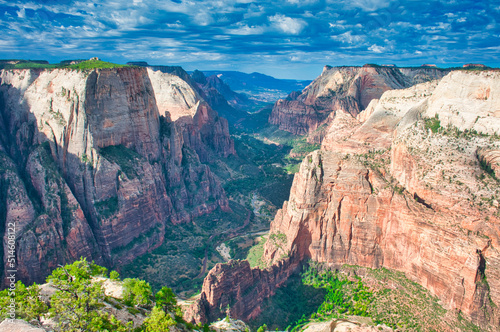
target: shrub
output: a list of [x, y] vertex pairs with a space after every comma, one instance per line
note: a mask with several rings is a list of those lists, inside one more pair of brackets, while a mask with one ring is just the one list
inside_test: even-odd
[[144, 331], [149, 332], [170, 331], [172, 326], [176, 326], [176, 323], [172, 317], [164, 311], [158, 307], [154, 307], [149, 317], [145, 319], [144, 324]]
[[436, 114], [435, 118], [425, 119], [425, 127], [426, 129], [430, 129], [433, 133], [437, 133], [441, 128], [440, 121], [438, 115]]
[[154, 306], [162, 308], [166, 311], [170, 311], [174, 310], [177, 304], [177, 300], [175, 295], [171, 288], [163, 286], [155, 295], [156, 305]]
[[112, 271], [111, 271], [110, 275], [110, 279], [113, 280], [120, 280], [119, 275], [120, 274], [116, 271], [114, 270]]
[[143, 280], [140, 280], [136, 278], [128, 278], [123, 281], [123, 299], [127, 305], [134, 306], [147, 306], [151, 304], [152, 291], [150, 284]]

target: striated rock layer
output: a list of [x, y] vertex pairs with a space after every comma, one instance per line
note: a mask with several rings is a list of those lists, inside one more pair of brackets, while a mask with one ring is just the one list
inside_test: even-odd
[[209, 105], [232, 124], [236, 124], [248, 116], [248, 114], [244, 109], [251, 107], [254, 104], [248, 98], [233, 91], [218, 76], [214, 75], [207, 77], [201, 72], [196, 70], [192, 73], [192, 78], [196, 83], [199, 89], [200, 93]]
[[[0, 220], [3, 243], [2, 255], [5, 263], [8, 255], [8, 225], [15, 224], [16, 252], [18, 277], [26, 282], [43, 281], [46, 275], [59, 264], [65, 264], [83, 256], [109, 266], [121, 265], [161, 244], [164, 238], [165, 223], [189, 221], [191, 217], [209, 212], [218, 207], [228, 209], [227, 199], [218, 181], [202, 161], [235, 153], [233, 143], [229, 136], [227, 121], [219, 117], [182, 78], [182, 68], [176, 75], [138, 68], [79, 71], [66, 69], [48, 70], [5, 70], [0, 72]], [[174, 115], [174, 122], [170, 116], [170, 109]], [[176, 116], [188, 109], [183, 116]]]
[[355, 116], [367, 108], [371, 100], [379, 98], [385, 91], [405, 88], [423, 82], [442, 78], [448, 71], [437, 69], [379, 67], [366, 65], [362, 67], [335, 67], [325, 66], [323, 73], [300, 93], [292, 93], [285, 99], [277, 101], [269, 118], [269, 123], [276, 125], [282, 130], [288, 131], [296, 135], [310, 135], [309, 140], [318, 143], [322, 140], [328, 127], [338, 111], [345, 112]]
[[[321, 148], [306, 157], [294, 179], [289, 200], [277, 214], [271, 226], [270, 238], [283, 239], [280, 243], [269, 241], [265, 244], [263, 259], [270, 264], [282, 264], [282, 256], [300, 261], [311, 259], [334, 267], [350, 264], [374, 268], [384, 267], [404, 272], [408, 278], [422, 285], [439, 298], [445, 308], [459, 311], [485, 330], [497, 331], [500, 327], [500, 231], [498, 181], [493, 175], [498, 166], [496, 159], [500, 146], [499, 135], [499, 99], [495, 97], [500, 88], [500, 71], [452, 72], [440, 82], [426, 82], [407, 89], [389, 91], [373, 102], [366, 114], [355, 119], [343, 112], [333, 121]], [[218, 284], [206, 279], [203, 289], [208, 298], [220, 291]], [[488, 97], [477, 92], [489, 91]], [[479, 121], [467, 121], [475, 117]]]
[[184, 317], [186, 320], [194, 323], [204, 323], [216, 320], [223, 317], [227, 314], [226, 310], [229, 305], [230, 309], [230, 315], [247, 321], [257, 317], [260, 313], [260, 303], [266, 298], [275, 293], [276, 288], [280, 287], [298, 267], [298, 262], [290, 259], [285, 259], [265, 270], [261, 270], [258, 268], [251, 268], [248, 261], [230, 261], [224, 264], [218, 263], [208, 274], [204, 281], [202, 291], [199, 299], [186, 310]]

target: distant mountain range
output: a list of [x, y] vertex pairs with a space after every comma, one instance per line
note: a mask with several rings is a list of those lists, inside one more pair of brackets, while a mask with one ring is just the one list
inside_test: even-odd
[[294, 91], [300, 91], [313, 81], [307, 80], [278, 79], [264, 74], [254, 72], [250, 74], [236, 71], [209, 71], [202, 71], [207, 76], [216, 75], [234, 91], [248, 95], [251, 98], [259, 101], [268, 102], [275, 102], [277, 99], [286, 97], [290, 93]]

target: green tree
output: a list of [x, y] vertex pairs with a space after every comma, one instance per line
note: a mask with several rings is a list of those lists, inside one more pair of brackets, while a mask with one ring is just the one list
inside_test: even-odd
[[174, 310], [177, 304], [177, 300], [175, 294], [172, 290], [171, 288], [164, 286], [155, 294], [156, 306], [161, 308], [165, 311], [170, 311]]
[[143, 280], [140, 280], [136, 278], [128, 278], [123, 281], [123, 299], [127, 305], [134, 306], [147, 306], [151, 304], [152, 292], [150, 284]]
[[22, 317], [24, 319], [28, 321], [35, 319], [40, 321], [42, 315], [48, 313], [48, 308], [46, 304], [41, 300], [40, 295], [40, 290], [39, 286], [35, 283], [27, 288], [20, 280], [16, 284], [16, 302], [19, 313], [18, 317]]
[[93, 318], [90, 324], [91, 331], [108, 332], [124, 332], [133, 331], [133, 322], [129, 322], [125, 325], [114, 316], [107, 313], [101, 312], [100, 314]]
[[102, 283], [92, 280], [92, 276], [96, 271], [95, 264], [87, 262], [84, 258], [71, 264], [56, 269], [46, 280], [57, 290], [51, 298], [50, 303], [51, 307], [49, 311], [51, 315], [57, 323], [57, 328], [62, 331], [125, 331], [128, 329], [124, 325], [115, 318], [106, 313], [100, 311], [104, 306], [103, 301], [105, 296]]
[[95, 261], [92, 261], [91, 265], [90, 263], [91, 271], [91, 275], [94, 276], [98, 276], [107, 277], [108, 273], [108, 269], [104, 267], [98, 265], [93, 262]]
[[266, 324], [264, 324], [258, 328], [257, 331], [258, 332], [264, 332], [268, 331], [268, 328]]
[[8, 289], [4, 289], [6, 290], [0, 291], [0, 320], [2, 321], [7, 318], [11, 318], [9, 317], [8, 316], [9, 306], [11, 299]]
[[169, 331], [171, 327], [176, 325], [176, 323], [172, 317], [162, 309], [158, 307], [154, 307], [149, 317], [145, 319], [143, 326], [145, 332], [164, 332]]
[[119, 277], [119, 273], [117, 271], [113, 270], [110, 273], [110, 279], [113, 280], [117, 280], [121, 279]]
[[[16, 286], [14, 299], [15, 301], [15, 310], [16, 318], [18, 318], [30, 321], [34, 319], [40, 321], [42, 315], [48, 312], [48, 307], [40, 298], [40, 291], [39, 287], [36, 283], [28, 287], [25, 286], [21, 281], [17, 281]], [[0, 320], [7, 318], [8, 306], [10, 304], [11, 296], [9, 296], [9, 291], [6, 289], [0, 293]]]

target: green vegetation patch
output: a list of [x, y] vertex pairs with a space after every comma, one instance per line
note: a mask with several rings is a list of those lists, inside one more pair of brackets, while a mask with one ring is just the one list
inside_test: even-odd
[[480, 168], [497, 181], [499, 181], [499, 179], [497, 178], [495, 173], [490, 164], [488, 164], [483, 158], [479, 159]]
[[264, 268], [266, 264], [262, 261], [262, 257], [264, 252], [264, 246], [267, 240], [267, 238], [262, 237], [258, 244], [252, 247], [249, 251], [246, 259], [249, 261], [251, 267], [259, 267]]
[[57, 64], [50, 64], [46, 61], [24, 60], [14, 60], [11, 62], [18, 62], [16, 63], [8, 63], [5, 61], [0, 62], [0, 69], [51, 69], [66, 68], [76, 70], [89, 70], [98, 69], [119, 68], [132, 67], [134, 66], [117, 64], [96, 59], [89, 60], [83, 61], [70, 65], [65, 62]]
[[122, 145], [115, 145], [113, 146], [108, 146], [100, 149], [100, 154], [106, 159], [119, 165], [121, 169], [126, 175], [130, 179], [134, 179], [138, 175], [136, 166], [139, 161], [144, 158], [136, 152]]
[[434, 116], [436, 117], [431, 118], [427, 118], [424, 123], [426, 129], [430, 129], [433, 133], [437, 133], [440, 131], [441, 127], [440, 121], [438, 115]]
[[[137, 258], [130, 263], [120, 268], [120, 274], [124, 277], [144, 279], [151, 284], [153, 290], [158, 290], [161, 286], [166, 285], [173, 288], [175, 292], [184, 297], [189, 297], [200, 290], [206, 273], [217, 263], [224, 261], [215, 248], [219, 243], [229, 240], [230, 236], [235, 236], [232, 231], [243, 226], [249, 211], [243, 206], [231, 200], [229, 204], [231, 211], [227, 212], [221, 210], [220, 208], [209, 214], [193, 218], [192, 222], [175, 225], [169, 222], [166, 223], [164, 243], [151, 252]], [[204, 274], [200, 275], [206, 251], [207, 255], [207, 268]], [[247, 229], [240, 228], [237, 232], [239, 234], [246, 233]]]
[[[319, 264], [310, 264], [301, 275], [303, 284], [318, 289], [322, 289], [326, 291], [323, 301], [315, 312], [310, 317], [310, 319], [325, 320], [335, 318], [343, 318], [346, 316], [359, 316], [366, 317], [370, 316], [370, 308], [374, 298], [373, 292], [367, 287], [363, 283], [359, 277], [355, 276], [351, 278], [330, 270], [321, 270]], [[303, 317], [291, 325], [297, 329], [310, 321]]]
[[103, 69], [114, 68], [121, 68], [130, 67], [132, 66], [126, 65], [116, 64], [109, 62], [104, 62], [106, 61], [92, 59], [67, 66], [67, 68], [79, 70]]
[[49, 64], [33, 62], [20, 62], [22, 63], [18, 63], [9, 68], [5, 68], [8, 69], [18, 69], [45, 68], [51, 69], [57, 67], [57, 65], [53, 64]]
[[294, 174], [298, 172], [300, 169], [300, 162], [296, 163], [292, 163], [285, 166], [285, 170], [290, 174]]
[[[42, 301], [40, 287], [36, 283], [28, 287], [20, 281], [17, 282], [15, 292], [10, 292], [6, 289], [0, 292], [0, 321], [10, 317], [10, 310], [9, 305], [13, 299], [15, 303], [15, 317], [33, 323], [39, 324], [47, 318], [51, 318], [54, 324], [53, 330], [57, 332], [64, 331], [110, 331], [123, 332], [142, 331], [149, 332], [177, 330], [183, 331], [202, 330], [202, 325], [195, 326], [184, 321], [182, 311], [178, 305], [175, 295], [169, 287], [162, 287], [154, 296], [150, 285], [143, 280], [135, 279], [126, 279], [122, 282], [118, 279], [114, 279], [116, 283], [122, 283], [124, 289], [124, 299], [115, 299], [105, 295], [103, 283], [96, 281], [95, 277], [107, 277], [107, 269], [81, 258], [80, 260], [56, 269], [46, 279], [56, 291], [50, 296], [48, 304]], [[134, 328], [134, 323], [119, 320], [114, 314], [104, 308], [106, 303], [110, 304], [119, 310], [126, 310], [133, 315], [144, 314], [146, 318], [142, 325]]]
[[318, 308], [323, 302], [326, 294], [326, 290], [322, 288], [316, 288], [310, 285], [306, 285], [302, 280], [301, 276], [295, 275], [289, 278], [284, 286], [277, 289], [275, 295], [269, 298], [264, 300], [261, 306], [262, 313], [256, 319], [249, 322], [249, 325], [254, 332], [260, 325], [266, 324], [269, 331], [273, 331], [277, 329], [282, 331], [286, 329], [289, 330], [294, 326], [296, 322], [307, 320], [311, 315], [314, 315]]
[[118, 199], [117, 195], [106, 200], [95, 202], [95, 206], [97, 211], [102, 217], [107, 218], [111, 217], [117, 213], [119, 209]]
[[474, 129], [468, 129], [462, 130], [450, 124], [444, 128], [441, 124], [438, 115], [434, 116], [436, 117], [424, 119], [424, 125], [426, 129], [430, 129], [434, 133], [439, 133], [446, 136], [458, 138], [473, 139], [471, 138], [478, 137], [488, 138], [492, 141], [499, 141], [500, 137], [497, 133], [491, 134], [480, 132]]
[[[289, 199], [289, 194], [293, 179], [293, 175], [288, 172], [284, 167], [288, 162], [287, 157], [291, 148], [290, 146], [278, 145], [266, 142], [246, 134], [234, 135], [235, 147], [238, 156], [232, 156], [211, 164], [210, 165], [211, 170], [219, 176], [223, 181], [223, 186], [228, 196], [232, 199], [240, 201], [241, 196], [246, 197], [249, 203], [253, 193], [257, 193], [261, 197], [265, 199], [276, 208], [280, 208], [285, 200]], [[298, 162], [294, 160], [293, 163]]]
[[[371, 322], [372, 325], [384, 324], [396, 330], [407, 331], [441, 331], [445, 330], [460, 331], [481, 331], [477, 327], [459, 314], [453, 319], [453, 313], [449, 313], [439, 304], [439, 300], [423, 287], [407, 279], [403, 273], [389, 270], [384, 268], [376, 269], [345, 265], [338, 270], [331, 270], [326, 266], [316, 262], [310, 262], [299, 276], [292, 277], [288, 283], [277, 291], [275, 295], [264, 302], [261, 315], [251, 323], [255, 328], [265, 323], [272, 329], [298, 331], [311, 322], [329, 321], [333, 319], [344, 319], [355, 321]], [[289, 298], [287, 294], [293, 294], [296, 298]], [[295, 303], [298, 303], [298, 310], [295, 309]], [[289, 310], [287, 307], [293, 303]]]
[[292, 141], [293, 148], [291, 151], [292, 154], [299, 155], [305, 155], [316, 150], [320, 149], [321, 145], [319, 144], [311, 143], [307, 142], [305, 138], [301, 139], [297, 139]]

